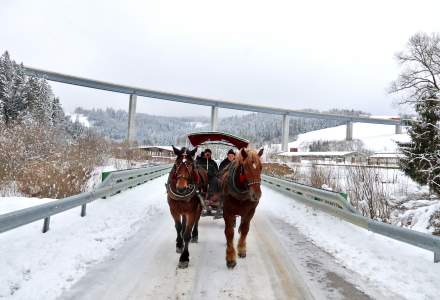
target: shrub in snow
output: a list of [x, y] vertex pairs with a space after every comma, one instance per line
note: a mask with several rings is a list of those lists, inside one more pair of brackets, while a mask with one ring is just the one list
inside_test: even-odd
[[286, 164], [276, 163], [264, 163], [263, 166], [263, 173], [270, 176], [283, 177], [287, 177], [292, 180], [296, 180], [297, 179], [296, 175], [298, 174], [299, 168], [294, 166], [287, 166]]
[[383, 182], [381, 174], [379, 170], [373, 168], [357, 167], [349, 167], [347, 170], [346, 182], [347, 190], [350, 202], [355, 207], [365, 216], [374, 219], [389, 223], [390, 221], [391, 206], [388, 201], [389, 195], [382, 182]]
[[433, 229], [433, 234], [436, 235], [440, 235], [440, 210], [438, 210], [432, 214], [429, 220], [429, 227], [428, 225], [427, 229]]
[[334, 172], [335, 170], [331, 168], [327, 168], [326, 166], [321, 166], [313, 165], [311, 168], [310, 173], [308, 179], [310, 181], [305, 183], [309, 185], [317, 188], [321, 188], [325, 187], [325, 189], [332, 190], [340, 190], [340, 187], [338, 181], [334, 179], [335, 175]]
[[85, 134], [75, 139], [66, 135], [65, 131], [58, 128], [46, 127], [36, 124], [18, 124], [13, 127], [0, 125], [0, 134], [2, 141], [0, 145], [0, 183], [15, 182], [20, 193], [33, 197], [52, 198], [61, 198], [82, 192], [92, 170], [98, 165], [102, 164], [108, 152], [105, 141], [92, 134]]

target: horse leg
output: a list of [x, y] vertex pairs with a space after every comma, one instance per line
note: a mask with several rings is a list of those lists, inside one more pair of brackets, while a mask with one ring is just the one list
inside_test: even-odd
[[236, 253], [234, 247], [233, 241], [234, 239], [234, 224], [235, 216], [224, 212], [223, 216], [225, 221], [225, 228], [224, 232], [226, 237], [227, 244], [226, 253], [226, 264], [228, 268], [234, 268], [236, 264]]
[[183, 243], [182, 232], [183, 228], [180, 214], [171, 209], [171, 213], [175, 223], [175, 227], [177, 235], [176, 242], [176, 252], [178, 253], [182, 253], [183, 251]]
[[214, 219], [218, 219], [222, 218], [223, 212], [223, 195], [219, 194], [221, 195], [217, 195], [218, 199], [218, 204], [217, 208], [216, 213], [214, 216]]
[[182, 237], [184, 232], [184, 231], [186, 227], [187, 221], [186, 223], [186, 218], [185, 214], [182, 214]]
[[246, 256], [246, 238], [249, 231], [250, 223], [251, 220], [255, 212], [255, 208], [254, 208], [244, 217], [241, 218], [241, 223], [239, 227], [239, 229], [240, 237], [238, 242], [237, 247], [238, 256], [241, 258], [245, 258]]
[[198, 222], [199, 222], [202, 210], [202, 206], [199, 204], [197, 209], [196, 214], [194, 225], [192, 231], [191, 238], [191, 242], [193, 243], [197, 243], [198, 241]]
[[195, 213], [191, 213], [186, 215], [186, 225], [184, 229], [183, 240], [184, 238], [184, 249], [179, 259], [179, 268], [187, 268], [189, 263], [189, 252], [188, 247], [190, 242], [191, 236], [191, 231], [194, 225], [195, 219]]

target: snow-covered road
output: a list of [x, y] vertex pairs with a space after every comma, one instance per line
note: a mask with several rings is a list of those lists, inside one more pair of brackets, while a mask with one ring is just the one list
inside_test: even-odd
[[[175, 232], [165, 199], [165, 176], [114, 197], [98, 200], [88, 207], [88, 216], [83, 219], [78, 217], [78, 211], [66, 212], [53, 219], [51, 231], [43, 235], [39, 233], [41, 224], [32, 224], [0, 235], [0, 268], [0, 298], [25, 299], [171, 299], [410, 299], [430, 299], [439, 294], [440, 264], [432, 264], [432, 253], [379, 236], [305, 206], [267, 188], [263, 187], [263, 197], [251, 224], [247, 257], [239, 260], [234, 271], [225, 267], [225, 243], [223, 221], [206, 217], [201, 219], [199, 243], [190, 245], [191, 262], [188, 269], [177, 269], [178, 256], [175, 252]], [[0, 197], [0, 214], [3, 207]]]
[[200, 225], [200, 243], [190, 245], [191, 262], [188, 269], [183, 270], [176, 267], [179, 255], [175, 253], [175, 232], [169, 216], [159, 216], [154, 226], [145, 227], [116, 254], [92, 270], [67, 293], [63, 295], [61, 299], [248, 299], [312, 299], [299, 273], [291, 263], [278, 241], [272, 235], [271, 229], [261, 217], [254, 223], [253, 229], [248, 241], [248, 256], [244, 259], [239, 259], [237, 267], [233, 270], [227, 269], [225, 263], [225, 241], [222, 220], [215, 221], [210, 218], [202, 218]]

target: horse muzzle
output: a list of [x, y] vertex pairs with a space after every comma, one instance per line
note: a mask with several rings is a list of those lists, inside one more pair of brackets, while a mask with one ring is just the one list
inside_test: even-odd
[[249, 187], [249, 192], [251, 200], [251, 201], [258, 202], [261, 197], [262, 193], [260, 187], [260, 185], [255, 184], [250, 186]]

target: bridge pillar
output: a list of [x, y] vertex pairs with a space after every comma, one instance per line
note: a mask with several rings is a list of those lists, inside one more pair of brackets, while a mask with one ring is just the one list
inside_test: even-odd
[[282, 128], [282, 148], [281, 146], [282, 151], [287, 152], [289, 151], [288, 147], [289, 137], [289, 116], [287, 115], [283, 115]]
[[395, 124], [395, 133], [398, 134], [402, 134], [402, 126], [401, 124], [397, 124], [396, 126]]
[[211, 106], [211, 131], [217, 131], [218, 129], [218, 107], [216, 106]]
[[135, 119], [136, 111], [137, 95], [133, 94], [130, 95], [129, 106], [129, 111], [128, 118], [129, 116], [128, 123], [128, 137], [127, 139], [129, 144], [133, 144], [133, 143], [136, 139], [136, 134]]
[[347, 141], [351, 141], [353, 138], [353, 122], [351, 121], [347, 121], [346, 126], [346, 139]]

